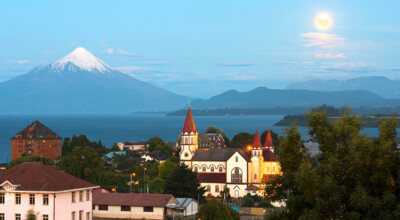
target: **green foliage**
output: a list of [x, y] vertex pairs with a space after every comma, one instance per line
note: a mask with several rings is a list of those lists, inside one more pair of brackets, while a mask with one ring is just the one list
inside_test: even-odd
[[85, 136], [87, 135], [83, 135], [77, 136], [75, 135], [71, 138], [67, 137], [63, 139], [62, 148], [62, 156], [66, 156], [72, 152], [75, 147], [84, 147], [89, 146], [96, 150], [96, 151], [101, 157], [110, 152], [110, 149], [109, 149], [102, 145], [101, 141], [97, 142], [96, 141], [92, 142]]
[[213, 199], [209, 201], [201, 207], [199, 212], [196, 215], [196, 219], [209, 220], [223, 220], [221, 219], [228, 220], [239, 220], [240, 218], [239, 214], [228, 207], [221, 202]]
[[27, 213], [26, 218], [28, 220], [36, 220], [37, 219], [36, 215], [33, 210], [29, 210]]
[[241, 205], [243, 207], [254, 207], [254, 202], [255, 204], [254, 200], [250, 194], [248, 194], [242, 198]]
[[54, 166], [54, 162], [52, 159], [45, 157], [37, 155], [32, 155], [28, 156], [23, 156], [13, 160], [7, 165], [7, 168], [10, 168], [22, 163], [27, 162], [39, 162], [46, 165], [55, 167]]
[[114, 144], [111, 149], [112, 152], [117, 151], [121, 151], [121, 150], [117, 144]]
[[169, 159], [168, 160], [158, 166], [159, 177], [161, 177], [163, 179], [168, 179], [172, 174], [175, 170], [176, 169], [177, 169], [179, 165], [180, 164]]
[[259, 201], [258, 207], [267, 208], [271, 208], [273, 207], [270, 200], [268, 198], [264, 198], [260, 203]]
[[148, 147], [149, 152], [152, 152], [156, 150], [157, 146], [161, 146], [165, 144], [165, 143], [161, 138], [157, 137], [152, 137], [154, 138], [151, 138], [147, 141]]
[[176, 197], [192, 198], [198, 200], [199, 197], [201, 202], [204, 198], [203, 196], [206, 190], [202, 187], [201, 187], [197, 177], [197, 174], [189, 169], [185, 164], [182, 164], [176, 168], [168, 178], [165, 179], [164, 192], [166, 194], [172, 194]]
[[231, 148], [244, 148], [249, 145], [252, 145], [254, 139], [254, 135], [247, 133], [240, 133], [236, 135], [232, 138], [230, 145]]
[[281, 151], [280, 159], [283, 175], [268, 183], [266, 188], [267, 198], [277, 201], [286, 200], [286, 209], [275, 211], [268, 215], [268, 219], [394, 219], [400, 218], [400, 163], [400, 157], [395, 144], [397, 119], [395, 118], [380, 120], [379, 125], [380, 134], [377, 141], [372, 141], [364, 134], [360, 133], [362, 126], [361, 120], [351, 113], [349, 109], [345, 109], [343, 115], [333, 122], [328, 119], [327, 115], [317, 109], [307, 115], [310, 136], [318, 141], [321, 153], [312, 158], [308, 156], [299, 142], [300, 136], [294, 127], [288, 130], [285, 138], [279, 147]]

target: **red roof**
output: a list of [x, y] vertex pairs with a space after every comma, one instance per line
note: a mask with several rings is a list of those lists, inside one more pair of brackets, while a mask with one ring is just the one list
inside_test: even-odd
[[226, 173], [198, 173], [198, 178], [199, 182], [204, 183], [226, 183]]
[[85, 188], [97, 188], [97, 186], [93, 184], [68, 174], [56, 169], [49, 166], [44, 165], [38, 162], [25, 162], [4, 171], [0, 173], [0, 185], [7, 181], [14, 185], [19, 185], [16, 190], [19, 191], [49, 191], [53, 192]]
[[261, 144], [259, 134], [257, 129], [256, 128], [256, 132], [255, 134], [253, 143], [252, 147], [255, 148], [261, 148], [262, 145]]
[[185, 122], [182, 132], [183, 133], [193, 133], [191, 132], [195, 133], [197, 132], [194, 122], [190, 107], [191, 106], [189, 106]]
[[271, 136], [270, 131], [268, 128], [266, 139], [264, 145], [264, 147], [271, 148], [273, 148], [274, 147]]
[[263, 154], [264, 162], [267, 161], [277, 161], [275, 154], [269, 149], [263, 149]]
[[165, 207], [171, 199], [175, 200], [172, 194], [143, 194], [121, 193], [93, 193], [93, 205], [99, 205], [122, 206], [134, 206], [139, 207], [144, 206], [161, 207]]

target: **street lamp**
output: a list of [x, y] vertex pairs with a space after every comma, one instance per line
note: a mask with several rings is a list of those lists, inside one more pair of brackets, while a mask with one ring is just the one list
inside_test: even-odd
[[145, 166], [144, 171], [144, 191], [146, 194], [146, 190], [145, 177], [145, 171], [147, 170]]
[[133, 182], [132, 178], [136, 176], [136, 173], [133, 172], [130, 176], [130, 193], [132, 193], [132, 180]]

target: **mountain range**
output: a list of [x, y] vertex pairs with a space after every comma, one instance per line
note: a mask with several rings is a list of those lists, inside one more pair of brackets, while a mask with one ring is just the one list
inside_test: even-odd
[[182, 96], [160, 88], [156, 87], [115, 70], [80, 46], [71, 53], [59, 60], [49, 65], [36, 68], [28, 73], [16, 77], [7, 81], [0, 83], [0, 113], [5, 114], [64, 114], [119, 113], [130, 113], [134, 111], [169, 110], [173, 110], [184, 107], [188, 103], [189, 97]]
[[303, 82], [297, 82], [289, 84], [285, 89], [304, 89], [320, 91], [333, 91], [356, 90], [366, 90], [386, 98], [400, 98], [400, 80], [392, 80], [385, 77], [379, 76], [364, 76], [342, 81], [336, 80], [325, 80], [315, 79]]
[[239, 92], [235, 90], [230, 90], [207, 100], [194, 100], [191, 105], [193, 109], [238, 109], [261, 108], [286, 107], [298, 107], [302, 106], [306, 107], [315, 106], [319, 106], [325, 104], [338, 107], [341, 107], [345, 105], [354, 106], [395, 106], [400, 105], [400, 99], [387, 99], [365, 90], [341, 91], [334, 91], [328, 92], [307, 90], [303, 89], [269, 89], [265, 87], [259, 87], [253, 90], [245, 92]]

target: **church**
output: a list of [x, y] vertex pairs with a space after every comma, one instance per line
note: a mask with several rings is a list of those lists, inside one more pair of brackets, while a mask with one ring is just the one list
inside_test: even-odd
[[275, 156], [274, 151], [274, 147], [271, 136], [269, 129], [264, 146], [262, 146], [257, 129], [255, 135], [254, 140], [252, 145], [242, 149], [233, 149], [224, 147], [220, 148], [198, 148], [198, 135], [191, 111], [189, 106], [183, 129], [181, 133], [180, 146], [180, 159], [181, 163], [185, 163], [188, 167], [198, 174], [198, 178], [201, 186], [205, 187], [207, 191], [204, 195], [216, 197], [220, 196], [220, 192], [229, 187], [230, 196], [237, 198], [245, 196], [249, 193], [253, 195], [257, 194], [262, 196], [265, 183], [268, 179], [272, 178], [276, 175], [281, 175], [280, 165]]

